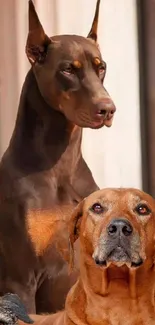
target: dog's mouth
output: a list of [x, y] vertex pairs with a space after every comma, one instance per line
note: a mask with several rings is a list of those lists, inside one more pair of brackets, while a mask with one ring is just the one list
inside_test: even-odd
[[96, 255], [94, 251], [93, 257], [95, 262], [98, 266], [107, 268], [111, 266], [109, 265], [114, 265], [118, 267], [121, 267], [125, 265], [129, 268], [137, 268], [143, 264], [143, 260], [140, 256], [139, 254], [135, 257], [137, 258], [132, 258], [131, 253], [123, 247], [120, 245], [118, 245], [118, 246], [114, 248], [109, 252], [106, 253], [108, 254], [104, 254], [105, 256]]
[[100, 128], [104, 126], [109, 127], [113, 126], [112, 125], [113, 119], [114, 117], [114, 113], [115, 113], [114, 111], [110, 111], [110, 112], [105, 114], [105, 116], [102, 111], [101, 109], [100, 111], [98, 111], [96, 115], [96, 119], [93, 123], [93, 128], [97, 128], [95, 129]]
[[111, 127], [113, 121], [114, 115], [114, 113], [110, 114], [109, 114], [106, 119], [105, 118], [104, 125], [107, 127]]

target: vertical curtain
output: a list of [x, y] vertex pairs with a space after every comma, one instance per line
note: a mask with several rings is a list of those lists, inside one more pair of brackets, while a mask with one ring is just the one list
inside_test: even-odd
[[140, 88], [141, 110], [141, 122], [142, 126], [141, 130], [142, 144], [143, 142], [142, 151], [142, 157], [143, 187], [145, 191], [146, 191], [155, 197], [155, 136], [155, 21], [154, 17], [155, 11], [155, 1], [153, 0], [148, 1], [146, 0], [141, 1], [137, 0], [138, 7], [139, 29], [139, 43], [140, 49], [139, 53], [140, 63]]
[[[0, 40], [1, 44], [0, 59], [0, 157], [7, 146], [11, 136], [13, 129], [17, 112], [18, 104], [22, 85], [26, 74], [29, 68], [29, 64], [25, 54], [25, 48], [28, 26], [28, 0], [9, 0], [9, 1], [0, 1]], [[48, 0], [44, 1], [40, 0], [35, 0], [34, 2], [41, 20], [47, 31], [52, 34], [56, 33], [56, 0]]]

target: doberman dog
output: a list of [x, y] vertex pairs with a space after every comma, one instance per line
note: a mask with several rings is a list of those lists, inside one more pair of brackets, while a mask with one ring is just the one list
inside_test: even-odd
[[72, 246], [79, 235], [80, 243], [80, 276], [76, 283], [70, 290], [66, 299], [65, 310], [51, 315], [26, 315], [24, 307], [16, 295], [7, 295], [2, 298], [0, 305], [0, 321], [7, 325], [14, 325], [17, 319], [22, 320], [22, 324], [19, 320], [18, 325], [24, 325], [23, 322], [30, 323], [34, 320], [34, 325], [77, 325], [81, 324], [86, 325], [102, 324], [107, 325], [155, 325], [155, 319], [154, 297], [155, 285], [155, 270], [154, 266], [155, 262], [155, 200], [147, 194], [137, 189], [106, 189], [97, 191], [89, 196], [78, 205], [72, 215], [70, 222], [70, 238]]
[[[82, 128], [87, 127], [96, 129], [105, 125], [111, 126], [115, 108], [114, 104], [103, 85], [106, 69], [106, 65], [101, 56], [97, 41], [97, 29], [100, 1], [98, 0], [91, 30], [87, 38], [75, 35], [63, 35], [50, 38], [46, 35], [37, 15], [32, 1], [29, 0], [29, 30], [26, 48], [26, 54], [32, 66], [26, 77], [22, 90], [15, 128], [8, 148], [2, 158], [0, 166], [0, 294], [8, 292], [17, 293], [25, 304], [29, 313], [42, 312], [54, 312], [63, 307], [66, 295], [71, 285], [76, 281], [78, 269], [72, 275], [68, 274], [69, 245], [68, 224], [70, 213], [78, 202], [98, 188], [87, 165], [82, 156], [81, 149]], [[77, 261], [78, 259], [78, 244], [77, 246]]]

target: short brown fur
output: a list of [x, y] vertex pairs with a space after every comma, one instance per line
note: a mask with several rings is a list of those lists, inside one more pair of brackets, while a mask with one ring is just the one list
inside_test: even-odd
[[[0, 259], [1, 263], [0, 272], [0, 293], [12, 292], [18, 294], [27, 307], [28, 312], [55, 312], [63, 307], [66, 295], [70, 287], [76, 281], [78, 270], [71, 275], [68, 274], [69, 247], [68, 220], [73, 209], [81, 199], [88, 195], [98, 188], [88, 167], [82, 156], [81, 150], [82, 128], [87, 127], [95, 129], [104, 125], [111, 126], [115, 108], [112, 100], [103, 86], [105, 71], [102, 66], [97, 69], [93, 66], [93, 57], [102, 56], [94, 39], [75, 35], [64, 35], [49, 37], [45, 33], [37, 15], [32, 1], [29, 0], [29, 31], [26, 46], [26, 54], [32, 66], [25, 80], [21, 95], [15, 128], [9, 146], [2, 158], [0, 165]], [[79, 63], [73, 66], [73, 62], [81, 62], [81, 68]], [[93, 31], [97, 34], [97, 29]]]
[[[155, 202], [153, 198], [147, 194], [137, 189], [103, 189], [92, 194], [79, 204], [73, 213], [70, 223], [70, 238], [72, 246], [79, 235], [80, 241], [80, 276], [76, 283], [70, 290], [67, 297], [64, 311], [51, 315], [29, 315], [34, 321], [34, 325], [123, 325], [154, 325], [155, 321], [154, 293], [155, 287]], [[120, 255], [120, 247], [123, 248], [121, 239], [125, 240], [129, 249], [129, 255]], [[117, 222], [118, 227], [125, 225], [126, 228], [118, 228], [124, 233], [111, 231], [109, 227]], [[110, 255], [103, 255], [109, 250], [111, 244], [114, 239], [118, 239], [114, 251], [112, 250]], [[0, 319], [3, 319], [3, 314], [5, 310], [5, 304], [3, 304]], [[108, 264], [103, 264], [105, 256]], [[10, 308], [14, 312], [13, 306], [9, 303]], [[97, 211], [94, 210], [96, 205], [98, 205]], [[101, 261], [99, 265], [97, 258]], [[18, 324], [25, 324], [19, 321]]]

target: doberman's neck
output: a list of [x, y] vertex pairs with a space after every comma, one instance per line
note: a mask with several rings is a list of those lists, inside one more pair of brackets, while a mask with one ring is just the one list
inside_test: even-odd
[[[144, 272], [139, 269], [139, 273], [135, 270], [131, 272], [126, 270], [127, 266], [120, 272], [120, 268], [106, 269], [98, 267], [94, 265], [87, 264], [85, 257], [82, 263], [80, 272], [81, 276], [76, 289], [77, 292], [83, 293], [84, 300], [81, 307], [84, 312], [82, 319], [80, 318], [84, 323], [87, 318], [87, 324], [92, 325], [98, 325], [102, 324], [113, 325], [117, 324], [138, 325], [146, 324], [151, 325], [155, 322], [154, 293], [154, 273], [152, 269]], [[80, 303], [80, 296], [79, 298], [79, 305]]]
[[[37, 171], [50, 168], [57, 162], [68, 145], [70, 140], [71, 134], [75, 126], [69, 122], [63, 114], [49, 106], [44, 100], [40, 93], [32, 68], [28, 73], [22, 90], [16, 124], [10, 144], [9, 148], [16, 162], [16, 166], [20, 160], [20, 168], [27, 166], [30, 172], [34, 170]], [[77, 131], [81, 133], [81, 129], [79, 127]]]

